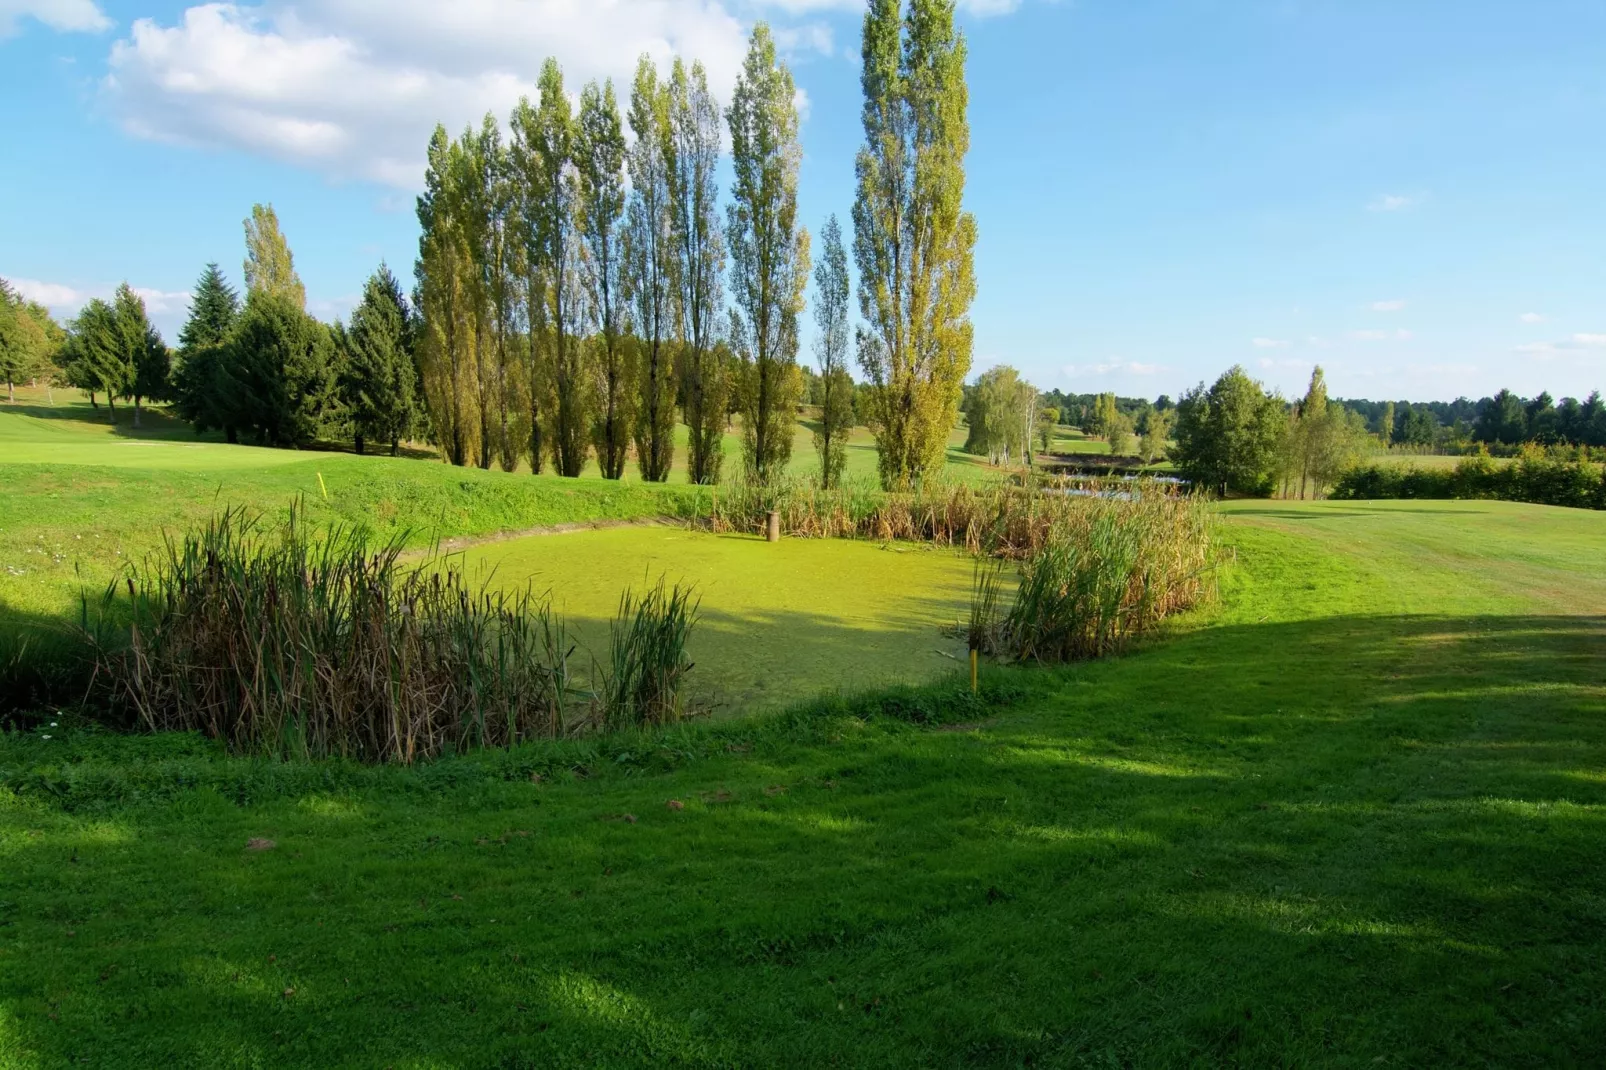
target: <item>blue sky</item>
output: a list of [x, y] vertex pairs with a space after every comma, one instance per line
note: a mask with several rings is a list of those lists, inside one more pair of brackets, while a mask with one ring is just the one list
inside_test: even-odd
[[[1319, 361], [1335, 394], [1422, 400], [1514, 390], [1581, 396], [1606, 381], [1606, 5], [1597, 0], [1060, 0], [966, 0], [960, 17], [969, 42], [972, 139], [966, 202], [978, 221], [975, 370], [1011, 362], [1042, 388], [1170, 395], [1237, 362], [1282, 391], [1296, 393]], [[573, 80], [628, 73], [640, 51], [703, 57], [723, 97], [754, 19], [775, 25], [807, 99], [800, 211], [812, 231], [833, 211], [847, 219], [858, 136], [858, 5], [849, 0], [374, 0], [193, 6], [149, 0], [0, 0], [0, 97], [8, 101], [9, 153], [0, 172], [0, 271], [65, 314], [125, 278], [142, 290], [171, 341], [200, 268], [215, 258], [238, 283], [243, 220], [254, 200], [276, 204], [316, 314], [342, 315], [382, 257], [408, 276], [417, 244], [412, 202], [427, 133], [437, 119], [455, 127], [491, 108], [503, 116], [550, 52]]]

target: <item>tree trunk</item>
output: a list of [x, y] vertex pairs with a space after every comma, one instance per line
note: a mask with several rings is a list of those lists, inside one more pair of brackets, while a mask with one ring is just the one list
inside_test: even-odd
[[364, 454], [364, 436], [359, 433], [354, 435], [354, 445], [355, 453], [360, 456]]
[[139, 395], [135, 395], [134, 400], [134, 407], [133, 426], [136, 430], [141, 427], [141, 399]]
[[230, 444], [238, 444], [238, 429], [232, 425], [225, 428], [226, 441]]
[[399, 439], [393, 438], [390, 445], [390, 457], [396, 457], [399, 455]]
[[93, 390], [89, 390], [88, 395], [92, 409], [98, 409], [98, 403], [96, 399], [96, 392]]
[[8, 379], [8, 403], [15, 403], [15, 398], [14, 383]]

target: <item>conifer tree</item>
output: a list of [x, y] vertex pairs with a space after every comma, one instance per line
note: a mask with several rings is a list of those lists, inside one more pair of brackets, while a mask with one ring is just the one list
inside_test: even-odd
[[859, 361], [870, 382], [869, 417], [877, 442], [881, 480], [886, 487], [905, 487], [941, 466], [947, 436], [955, 421], [961, 386], [971, 363], [972, 337], [969, 309], [974, 296], [973, 250], [977, 233], [973, 217], [963, 210], [964, 159], [969, 147], [964, 39], [955, 29], [953, 0], [907, 0], [907, 13], [900, 12], [901, 0], [871, 0], [863, 23], [862, 70], [864, 144], [856, 160], [857, 193], [853, 212], [860, 312], [868, 325], [859, 335]]
[[248, 292], [264, 291], [285, 297], [299, 309], [305, 309], [305, 289], [295, 270], [292, 255], [272, 205], [257, 204], [252, 206], [251, 215], [244, 223], [247, 250], [244, 265], [244, 275]]
[[822, 227], [822, 257], [815, 267], [814, 315], [816, 326], [815, 351], [819, 366], [818, 400], [821, 412], [819, 425], [813, 436], [821, 467], [821, 487], [827, 489], [839, 485], [846, 460], [846, 441], [853, 422], [853, 384], [847, 370], [850, 286], [846, 253], [836, 215], [832, 215]]
[[734, 295], [748, 329], [747, 348], [752, 355], [744, 376], [744, 453], [750, 478], [767, 483], [785, 472], [793, 440], [792, 427], [801, 379], [797, 367], [798, 325], [809, 268], [809, 235], [796, 221], [797, 180], [801, 158], [795, 86], [788, 68], [778, 60], [769, 27], [761, 22], [754, 29], [728, 112], [735, 180], [727, 212]]
[[621, 479], [626, 462], [635, 409], [633, 351], [626, 343], [626, 292], [621, 228], [625, 205], [625, 143], [619, 109], [611, 80], [602, 84], [589, 83], [582, 92], [575, 154], [580, 184], [581, 232], [585, 252], [583, 266], [587, 303], [587, 323], [596, 333], [595, 404], [592, 423], [592, 439], [603, 478]]
[[398, 453], [400, 440], [412, 432], [416, 402], [414, 395], [415, 374], [407, 327], [409, 314], [400, 284], [383, 263], [366, 284], [361, 301], [353, 311], [349, 327], [343, 333], [345, 357], [341, 375], [341, 398], [358, 455], [363, 453], [366, 441], [388, 443], [392, 457]]
[[109, 421], [115, 425], [115, 398], [126, 395], [132, 387], [134, 378], [133, 360], [116, 307], [102, 299], [94, 298], [85, 305], [71, 324], [68, 343], [68, 382], [90, 393], [104, 393], [107, 399]]
[[643, 55], [637, 65], [628, 120], [635, 140], [628, 153], [630, 184], [625, 240], [627, 273], [641, 349], [637, 376], [640, 392], [635, 433], [638, 466], [645, 481], [667, 481], [672, 461], [674, 419], [674, 378], [667, 344], [674, 321], [673, 237], [671, 232], [669, 158], [670, 127], [669, 96], [650, 57]]
[[119, 338], [131, 373], [127, 390], [134, 402], [133, 427], [141, 427], [142, 402], [146, 400], [164, 400], [168, 392], [171, 361], [170, 354], [159, 333], [149, 321], [144, 302], [125, 281], [117, 289], [114, 295], [114, 308], [117, 320]]
[[725, 263], [725, 247], [717, 213], [718, 189], [716, 175], [721, 143], [719, 107], [708, 89], [706, 72], [700, 62], [687, 67], [677, 56], [669, 75], [669, 199], [673, 245], [672, 263], [678, 304], [680, 392], [688, 431], [688, 478], [693, 483], [718, 484], [722, 467], [727, 377], [715, 344], [722, 304], [721, 279]]
[[304, 313], [288, 295], [259, 289], [250, 293], [238, 324], [229, 341], [230, 355], [226, 362], [231, 409], [238, 414], [241, 430], [248, 430], [264, 445], [299, 447], [310, 444], [325, 433], [337, 403], [337, 370], [333, 339], [328, 327]]

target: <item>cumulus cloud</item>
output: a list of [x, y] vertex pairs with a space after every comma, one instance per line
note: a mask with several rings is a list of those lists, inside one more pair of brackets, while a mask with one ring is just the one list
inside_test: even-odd
[[1370, 307], [1372, 311], [1385, 313], [1403, 310], [1406, 306], [1406, 301], [1399, 299], [1391, 299], [1387, 300], [1381, 300], [1373, 302]]
[[1597, 348], [1606, 347], [1606, 333], [1577, 333], [1573, 335], [1573, 340], [1577, 345], [1590, 348]]
[[1545, 321], [1545, 316], [1535, 312], [1526, 312], [1519, 315], [1519, 321], [1526, 324], [1537, 324]]
[[540, 64], [547, 55], [557, 56], [574, 91], [591, 78], [611, 77], [626, 92], [638, 56], [646, 52], [664, 66], [676, 55], [702, 60], [716, 94], [727, 97], [745, 48], [745, 27], [715, 0], [457, 0], [331, 0], [320, 5], [214, 3], [190, 7], [173, 26], [141, 18], [112, 50], [104, 87], [127, 131], [139, 137], [177, 143], [235, 148], [302, 165], [337, 178], [367, 179], [409, 190], [420, 184], [427, 138], [438, 121], [455, 132], [490, 111], [503, 118], [521, 95], [534, 93]]
[[22, 19], [30, 18], [60, 32], [99, 32], [111, 28], [112, 22], [93, 0], [0, 0], [0, 39], [19, 33]]

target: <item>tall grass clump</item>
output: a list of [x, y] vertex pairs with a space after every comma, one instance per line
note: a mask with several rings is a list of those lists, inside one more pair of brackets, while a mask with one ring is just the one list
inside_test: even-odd
[[996, 613], [985, 601], [998, 597], [992, 585], [978, 582], [973, 602], [971, 629], [986, 643], [987, 652], [1014, 660], [1051, 664], [1118, 653], [1169, 616], [1192, 607], [1211, 592], [1212, 515], [1201, 498], [1139, 491], [1124, 497], [1075, 498], [1076, 507], [1056, 514], [1040, 542], [1018, 560], [1019, 579], [1011, 605], [994, 627], [976, 623], [993, 619]]
[[668, 586], [662, 577], [656, 585], [640, 596], [629, 590], [622, 595], [618, 611], [610, 626], [610, 663], [603, 679], [599, 704], [608, 728], [658, 725], [678, 720], [682, 713], [680, 694], [686, 676], [694, 665], [687, 656], [687, 644], [701, 604], [691, 587]]
[[200, 730], [240, 750], [289, 758], [346, 757], [359, 760], [408, 762], [450, 752], [568, 734], [579, 726], [571, 715], [569, 660], [574, 648], [548, 601], [527, 590], [513, 593], [470, 588], [456, 568], [434, 557], [410, 564], [401, 559], [405, 534], [377, 543], [360, 527], [334, 526], [315, 538], [293, 509], [282, 528], [268, 528], [255, 516], [234, 507], [130, 569], [108, 592], [100, 614], [127, 626], [103, 630], [97, 641], [96, 683], [102, 700], [126, 720], [147, 728]]

